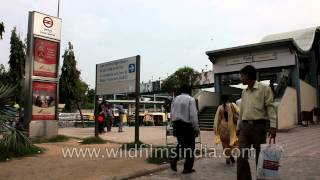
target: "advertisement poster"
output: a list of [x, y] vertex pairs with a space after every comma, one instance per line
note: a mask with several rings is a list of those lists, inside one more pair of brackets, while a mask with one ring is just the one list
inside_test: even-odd
[[57, 61], [58, 43], [42, 39], [36, 38], [35, 37], [34, 57], [34, 67], [33, 74], [34, 76], [38, 76], [56, 78], [57, 76]]
[[204, 85], [213, 84], [214, 82], [214, 73], [212, 71], [208, 71], [206, 72], [202, 72], [199, 77], [197, 84], [200, 85]]
[[56, 118], [55, 114], [56, 112], [56, 101], [57, 85], [56, 83], [42, 82], [33, 82], [32, 85], [33, 96], [32, 105], [32, 120], [55, 120]]

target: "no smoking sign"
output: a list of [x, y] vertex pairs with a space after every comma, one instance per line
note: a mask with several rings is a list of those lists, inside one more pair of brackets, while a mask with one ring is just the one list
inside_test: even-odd
[[36, 35], [52, 39], [59, 40], [60, 40], [61, 30], [61, 19], [56, 17], [37, 12], [31, 12], [33, 16], [33, 34]]
[[44, 17], [43, 19], [43, 23], [45, 27], [50, 28], [53, 26], [53, 22], [52, 18], [48, 17]]

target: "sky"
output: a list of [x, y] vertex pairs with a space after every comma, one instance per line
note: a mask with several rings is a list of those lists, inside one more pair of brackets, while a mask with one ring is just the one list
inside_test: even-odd
[[[266, 35], [317, 26], [320, 26], [320, 0], [202, 0], [60, 0], [60, 18], [62, 19], [61, 46], [60, 55], [66, 48], [69, 41], [73, 43], [78, 68], [81, 72], [81, 78], [93, 88], [95, 84], [95, 65], [101, 63], [137, 55], [141, 55], [141, 81], [145, 81], [162, 79], [173, 73], [180, 67], [189, 66], [198, 71], [212, 69], [212, 65], [205, 52], [212, 50], [259, 42]], [[0, 42], [0, 63], [8, 67], [8, 63], [10, 51], [10, 40], [11, 30], [16, 27], [21, 39], [25, 39], [27, 34], [28, 18], [28, 11], [37, 11], [57, 17], [58, 0], [3, 0], [0, 7], [0, 21], [4, 22], [5, 30], [4, 38]], [[60, 56], [60, 65], [62, 66], [63, 60]]]

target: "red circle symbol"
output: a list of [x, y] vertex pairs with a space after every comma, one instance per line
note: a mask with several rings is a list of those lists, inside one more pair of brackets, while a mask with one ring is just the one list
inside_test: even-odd
[[48, 17], [44, 17], [46, 18], [43, 18], [43, 23], [45, 27], [50, 28], [53, 26], [53, 22], [52, 18]]

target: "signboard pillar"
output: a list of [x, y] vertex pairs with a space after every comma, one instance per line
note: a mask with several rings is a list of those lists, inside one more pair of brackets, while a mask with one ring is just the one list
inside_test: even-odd
[[135, 113], [135, 143], [138, 144], [139, 140], [139, 128], [140, 122], [139, 118], [140, 100], [140, 56], [138, 55], [136, 59], [136, 92]]
[[95, 94], [97, 94], [97, 83], [98, 69], [98, 65], [96, 65], [96, 76], [95, 89], [94, 104], [94, 108], [95, 124], [95, 137], [99, 136], [98, 135], [98, 117], [99, 113], [98, 110], [99, 102], [98, 104], [99, 96]]
[[57, 135], [58, 129], [58, 93], [59, 79], [58, 72], [60, 51], [61, 19], [41, 13], [33, 11], [34, 12], [29, 12], [28, 33], [27, 58], [25, 68], [25, 93], [24, 122], [25, 129], [29, 131], [29, 137], [49, 137]]

